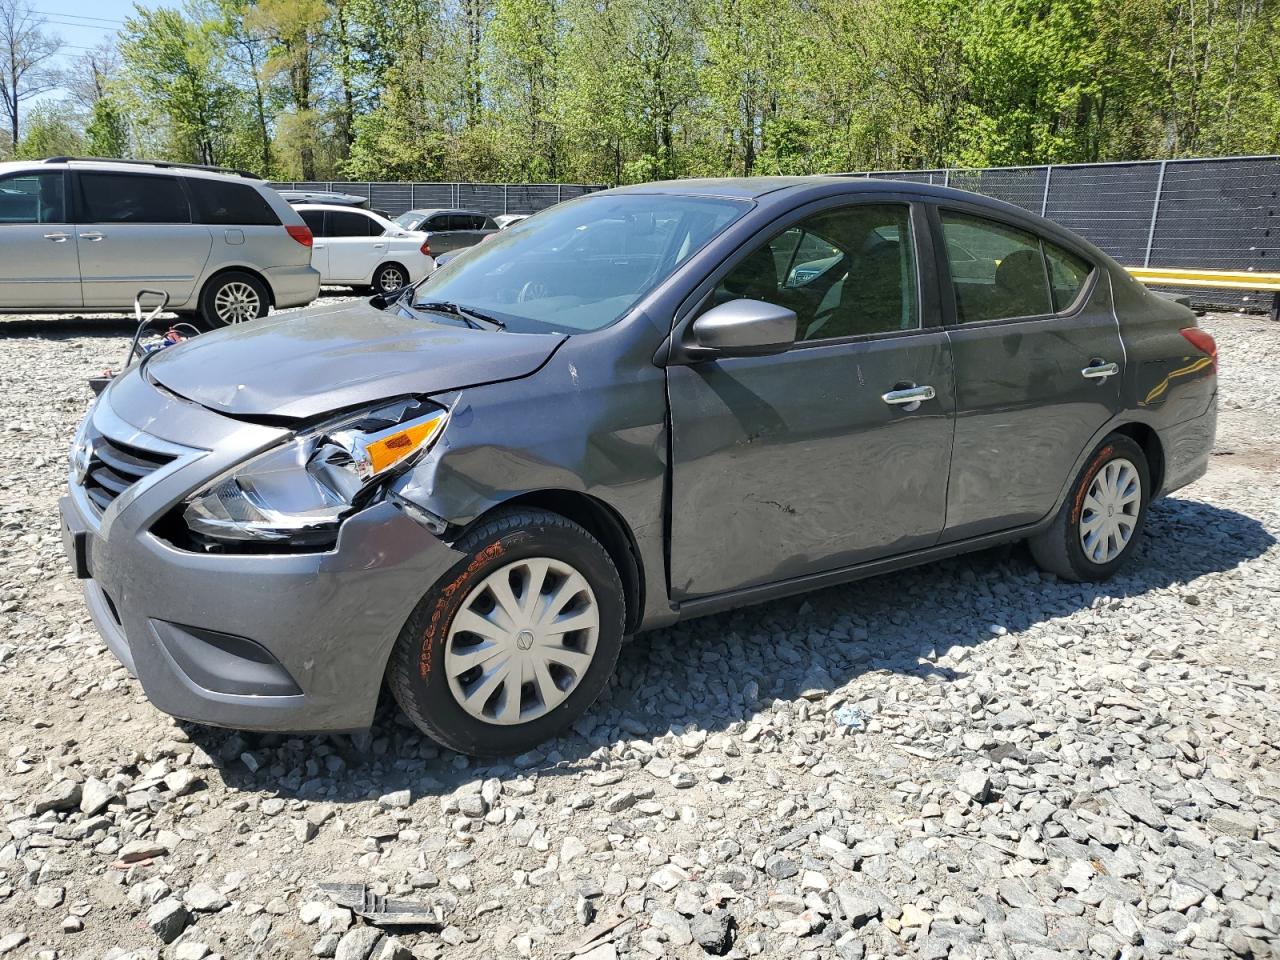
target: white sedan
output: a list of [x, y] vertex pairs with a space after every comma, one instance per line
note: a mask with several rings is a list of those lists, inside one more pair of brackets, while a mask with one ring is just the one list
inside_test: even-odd
[[378, 291], [390, 291], [425, 277], [436, 267], [424, 233], [406, 231], [374, 212], [353, 207], [325, 204], [299, 204], [294, 207], [314, 234], [312, 264], [320, 273], [322, 284], [346, 285], [372, 288]]

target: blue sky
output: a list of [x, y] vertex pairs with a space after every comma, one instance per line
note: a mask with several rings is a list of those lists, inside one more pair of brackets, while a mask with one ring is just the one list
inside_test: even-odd
[[63, 52], [65, 57], [73, 57], [96, 45], [113, 34], [127, 16], [134, 12], [133, 0], [38, 0], [29, 0], [30, 6], [37, 15], [48, 21], [47, 30], [60, 36], [66, 45]]

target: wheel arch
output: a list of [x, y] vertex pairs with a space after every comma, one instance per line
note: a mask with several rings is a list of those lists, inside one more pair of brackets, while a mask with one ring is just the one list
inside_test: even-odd
[[262, 284], [267, 293], [268, 302], [270, 307], [275, 307], [275, 292], [269, 280], [261, 270], [250, 266], [237, 264], [225, 264], [220, 266], [207, 277], [201, 285], [195, 301], [197, 305], [202, 301], [205, 293], [217, 279], [229, 273], [243, 273], [251, 276]]
[[1165, 475], [1165, 454], [1163, 445], [1156, 430], [1148, 424], [1136, 421], [1131, 421], [1114, 426], [1110, 432], [1127, 436], [1141, 447], [1147, 460], [1151, 483], [1151, 499], [1156, 499], [1163, 486]]
[[496, 510], [514, 507], [535, 507], [559, 514], [580, 525], [598, 540], [613, 561], [623, 586], [625, 610], [625, 632], [629, 635], [638, 631], [644, 609], [644, 573], [638, 547], [633, 534], [617, 511], [600, 499], [579, 491], [559, 489], [543, 489], [519, 494], [492, 506], [468, 525], [467, 529], [482, 522]]

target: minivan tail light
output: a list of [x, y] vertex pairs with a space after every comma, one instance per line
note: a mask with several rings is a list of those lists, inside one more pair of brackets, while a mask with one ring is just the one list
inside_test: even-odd
[[305, 225], [286, 225], [285, 229], [290, 237], [305, 247], [313, 247], [313, 235], [311, 229]]
[[429, 256], [431, 255], [431, 251], [428, 239], [424, 239], [420, 247], [420, 252], [424, 255]]
[[1197, 327], [1188, 327], [1180, 330], [1181, 335], [1194, 347], [1212, 359], [1212, 369], [1216, 372], [1218, 368], [1217, 348], [1215, 339], [1207, 332]]

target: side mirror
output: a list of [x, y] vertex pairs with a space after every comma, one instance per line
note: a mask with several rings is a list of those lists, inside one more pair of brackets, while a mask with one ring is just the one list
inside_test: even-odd
[[797, 317], [794, 311], [771, 303], [747, 299], [739, 299], [713, 307], [695, 319], [690, 327], [691, 342], [687, 344], [685, 351], [690, 360], [708, 359], [715, 356], [760, 356], [785, 352], [796, 340]]

